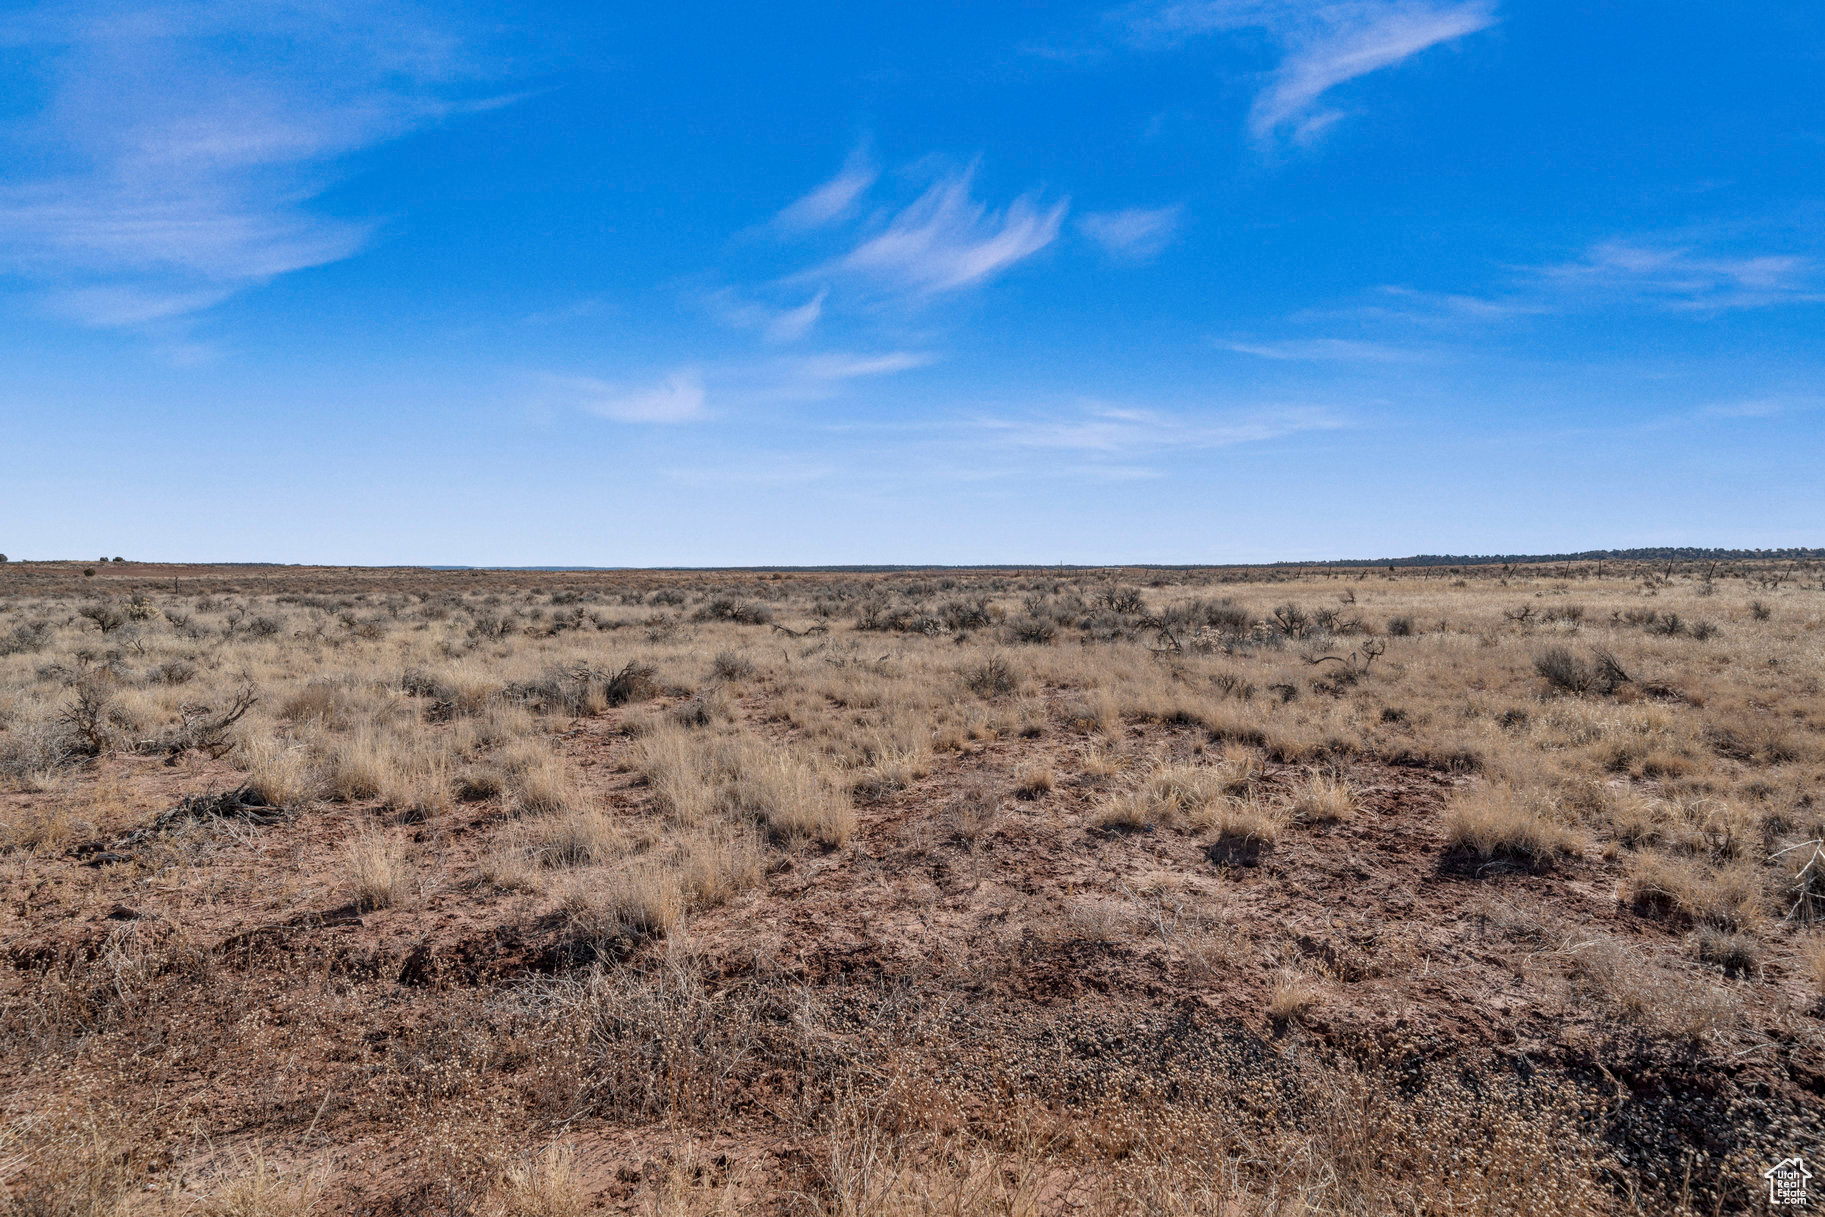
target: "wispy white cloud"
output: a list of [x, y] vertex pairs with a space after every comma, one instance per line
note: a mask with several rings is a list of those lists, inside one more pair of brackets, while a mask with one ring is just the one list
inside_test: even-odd
[[1218, 449], [1310, 431], [1337, 429], [1347, 424], [1335, 413], [1325, 408], [1296, 406], [1220, 412], [1166, 411], [1088, 403], [1069, 413], [1053, 412], [1017, 417], [986, 417], [973, 420], [971, 426], [985, 437], [1018, 447], [1066, 450], [1109, 455], [1127, 455], [1160, 450]]
[[1418, 353], [1405, 348], [1369, 341], [1328, 337], [1264, 342], [1231, 341], [1219, 343], [1223, 348], [1233, 352], [1276, 361], [1297, 362], [1354, 362], [1387, 363], [1409, 362], [1419, 358]]
[[1549, 306], [1538, 300], [1524, 300], [1514, 296], [1480, 296], [1462, 293], [1444, 293], [1425, 291], [1401, 285], [1385, 285], [1378, 289], [1380, 295], [1391, 303], [1374, 305], [1354, 312], [1360, 316], [1396, 317], [1447, 323], [1470, 322], [1499, 322], [1526, 315], [1550, 312]]
[[839, 173], [783, 209], [775, 218], [776, 225], [786, 230], [801, 230], [819, 227], [850, 217], [855, 213], [864, 194], [876, 181], [878, 174], [863, 152], [853, 153]]
[[705, 302], [707, 309], [722, 322], [735, 328], [757, 331], [771, 343], [789, 343], [799, 341], [811, 333], [823, 316], [829, 293], [827, 289], [820, 289], [802, 303], [789, 305], [760, 302], [735, 289], [722, 289], [709, 294]]
[[1284, 136], [1308, 142], [1345, 115], [1325, 102], [1326, 94], [1344, 83], [1399, 64], [1423, 51], [1486, 29], [1497, 21], [1492, 0], [1179, 0], [1171, 3], [1124, 10], [1122, 17], [1132, 34], [1142, 38], [1175, 40], [1207, 32], [1261, 30], [1279, 47], [1282, 59], [1250, 110], [1248, 129], [1260, 141]]
[[1789, 254], [1723, 255], [1703, 252], [1688, 246], [1659, 245], [1627, 240], [1612, 240], [1595, 245], [1577, 260], [1539, 268], [1538, 274], [1545, 288], [1574, 296], [1633, 296], [1679, 310], [1712, 311], [1824, 300], [1816, 265], [1810, 258]]
[[796, 362], [794, 369], [798, 375], [819, 382], [840, 381], [893, 374], [925, 367], [934, 362], [934, 356], [924, 352], [892, 351], [875, 354], [830, 353], [810, 357]]
[[0, 27], [0, 36], [39, 83], [44, 105], [5, 131], [9, 170], [0, 189], [0, 268], [37, 286], [61, 313], [95, 326], [137, 326], [180, 319], [276, 276], [349, 257], [371, 236], [372, 225], [318, 214], [309, 207], [345, 156], [467, 107], [440, 95], [468, 70], [454, 41], [395, 0], [348, 0], [328, 6], [252, 5], [209, 0], [172, 0], [131, 6], [83, 2]]
[[821, 290], [804, 304], [777, 312], [766, 321], [764, 328], [769, 339], [776, 342], [788, 342], [803, 338], [816, 325], [822, 314], [828, 291]]
[[[1797, 252], [1741, 251], [1741, 234], [1686, 234], [1677, 240], [1645, 235], [1594, 242], [1579, 256], [1556, 263], [1505, 268], [1501, 282], [1486, 295], [1441, 292], [1384, 284], [1371, 302], [1347, 308], [1300, 311], [1291, 320], [1309, 322], [1329, 320], [1416, 325], [1438, 330], [1494, 327], [1532, 317], [1566, 316], [1631, 309], [1693, 314], [1825, 303], [1825, 278], [1817, 258]], [[1230, 349], [1271, 357], [1298, 357], [1298, 343], [1229, 343]], [[1306, 353], [1318, 357], [1321, 347]]]
[[691, 422], [705, 417], [706, 394], [701, 375], [694, 369], [682, 369], [672, 373], [655, 385], [633, 386], [613, 383], [590, 377], [562, 376], [539, 377], [540, 399], [551, 404], [560, 404], [618, 422], [664, 424]]
[[1111, 256], [1124, 261], [1144, 261], [1154, 258], [1166, 248], [1177, 235], [1183, 216], [1182, 205], [1153, 209], [1133, 208], [1084, 214], [1077, 221], [1080, 231], [1102, 246]]
[[1069, 204], [1063, 200], [1044, 208], [1032, 194], [1017, 198], [1004, 209], [994, 210], [972, 199], [972, 170], [943, 177], [910, 204], [887, 220], [884, 229], [867, 236], [826, 270], [865, 277], [898, 289], [923, 294], [948, 292], [978, 284], [1044, 249], [1056, 239]]

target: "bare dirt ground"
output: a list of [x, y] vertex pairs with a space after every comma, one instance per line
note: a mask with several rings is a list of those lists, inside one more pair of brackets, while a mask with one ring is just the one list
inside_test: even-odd
[[[1252, 572], [1001, 572], [969, 575], [515, 574], [17, 566], [0, 569], [0, 635], [27, 640], [0, 663], [10, 787], [0, 791], [6, 1211], [25, 1213], [795, 1213], [1714, 1212], [1759, 1208], [1760, 1172], [1825, 1136], [1825, 959], [1811, 921], [1823, 699], [1818, 576], [1674, 571]], [[1611, 657], [1622, 681], [1557, 681], [1552, 648]], [[1286, 604], [1319, 608], [1310, 629], [1275, 621]], [[1575, 601], [1580, 616], [1541, 621], [1528, 606]], [[1682, 633], [1622, 615], [1679, 611]], [[244, 688], [254, 707], [214, 731]]]

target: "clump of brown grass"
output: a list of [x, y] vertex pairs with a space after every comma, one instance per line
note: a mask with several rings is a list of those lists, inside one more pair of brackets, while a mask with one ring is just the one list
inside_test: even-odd
[[573, 806], [550, 817], [535, 828], [538, 857], [548, 866], [583, 866], [607, 862], [626, 850], [625, 838], [615, 819], [600, 807]]
[[648, 863], [630, 867], [610, 876], [598, 886], [577, 885], [569, 892], [565, 904], [573, 923], [591, 939], [663, 937], [679, 925], [685, 910], [684, 890], [678, 874], [668, 868]]
[[1358, 805], [1358, 796], [1353, 786], [1343, 778], [1312, 772], [1294, 787], [1291, 793], [1289, 809], [1294, 820], [1303, 823], [1329, 824], [1347, 821], [1355, 815]]
[[1729, 1035], [1740, 1023], [1740, 1011], [1729, 993], [1712, 983], [1679, 976], [1642, 955], [1639, 950], [1602, 935], [1583, 940], [1571, 954], [1569, 974], [1574, 994], [1609, 1016], [1637, 1026], [1646, 1031], [1693, 1041]]
[[1803, 938], [1799, 946], [1799, 955], [1802, 975], [1810, 985], [1813, 993], [1821, 1002], [1825, 1002], [1825, 933], [1812, 933]]
[[359, 802], [377, 798], [392, 778], [398, 761], [375, 731], [367, 728], [360, 728], [333, 741], [321, 759], [319, 771], [319, 784], [329, 798], [342, 802]]
[[1030, 762], [1021, 766], [1016, 775], [1014, 788], [1016, 796], [1025, 800], [1037, 800], [1054, 789], [1057, 781], [1056, 775], [1049, 765], [1039, 762]]
[[360, 829], [344, 845], [342, 870], [345, 884], [351, 892], [354, 902], [364, 910], [377, 910], [406, 902], [411, 894], [411, 872], [404, 846], [390, 835], [369, 829]]
[[735, 807], [757, 819], [775, 839], [790, 845], [808, 841], [832, 848], [845, 844], [854, 830], [854, 812], [847, 799], [836, 790], [826, 774], [812, 762], [784, 750], [750, 749], [747, 761], [732, 783], [728, 796]]
[[313, 1177], [290, 1179], [257, 1152], [235, 1168], [229, 1181], [211, 1191], [191, 1212], [198, 1217], [308, 1217], [317, 1211], [321, 1196], [321, 1180]]
[[542, 874], [536, 849], [530, 844], [524, 826], [511, 825], [496, 836], [477, 861], [477, 877], [499, 889], [513, 891], [538, 891], [546, 881], [546, 876]]
[[117, 1126], [88, 1117], [56, 1111], [12, 1119], [0, 1127], [0, 1152], [6, 1153], [10, 1190], [0, 1201], [0, 1211], [25, 1217], [116, 1217], [127, 1212], [129, 1200], [143, 1178], [144, 1164], [133, 1139]]
[[550, 1147], [530, 1160], [517, 1163], [508, 1168], [489, 1208], [492, 1217], [582, 1217], [590, 1208], [584, 1185], [576, 1168], [574, 1150], [566, 1145], [558, 1144]]
[[680, 880], [689, 905], [694, 908], [709, 908], [722, 904], [742, 892], [760, 884], [766, 873], [765, 843], [751, 830], [723, 829], [692, 834], [683, 844], [679, 866]]
[[966, 789], [945, 806], [943, 816], [945, 825], [953, 839], [967, 846], [974, 846], [993, 829], [1000, 817], [1002, 809], [999, 801], [989, 789], [980, 786]]
[[1267, 844], [1276, 842], [1286, 825], [1285, 814], [1279, 809], [1271, 806], [1252, 796], [1226, 798], [1215, 806], [1212, 825], [1220, 837], [1236, 838]]
[[1759, 976], [1762, 971], [1762, 942], [1753, 934], [1730, 931], [1702, 925], [1691, 938], [1692, 953], [1699, 961], [1721, 969], [1728, 976]]
[[706, 744], [675, 725], [658, 725], [640, 740], [637, 763], [651, 790], [658, 810], [678, 824], [691, 825], [699, 823], [713, 811], [716, 799], [716, 787], [706, 762]]
[[1116, 793], [1104, 801], [1096, 816], [1096, 823], [1105, 828], [1138, 829], [1155, 827], [1204, 826], [1212, 821], [1214, 808], [1223, 801], [1235, 783], [1235, 775], [1226, 768], [1191, 764], [1162, 764], [1150, 771], [1138, 789]]
[[1273, 987], [1266, 1006], [1268, 1017], [1278, 1024], [1288, 1024], [1303, 1018], [1319, 1001], [1320, 991], [1311, 977], [1295, 968], [1281, 968], [1276, 972]]
[[1658, 851], [1647, 851], [1634, 857], [1620, 889], [1623, 901], [1644, 914], [1729, 930], [1751, 929], [1761, 920], [1763, 899], [1760, 880], [1752, 864], [1738, 863], [1715, 868], [1698, 858], [1672, 856]]
[[271, 806], [294, 808], [314, 798], [316, 788], [307, 751], [304, 747], [292, 746], [275, 736], [255, 736], [244, 743], [238, 755], [247, 772], [249, 790]]
[[1498, 859], [1517, 860], [1533, 865], [1544, 865], [1559, 857], [1574, 854], [1582, 847], [1579, 834], [1559, 816], [1549, 797], [1540, 792], [1492, 782], [1462, 790], [1452, 801], [1445, 817], [1449, 846], [1485, 861]]
[[546, 749], [533, 745], [502, 759], [509, 766], [505, 784], [516, 809], [523, 813], [538, 815], [570, 812], [585, 807], [586, 801], [573, 775], [561, 762]]

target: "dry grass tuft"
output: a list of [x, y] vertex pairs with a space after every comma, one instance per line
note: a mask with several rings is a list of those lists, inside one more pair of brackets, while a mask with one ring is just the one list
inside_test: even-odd
[[1763, 891], [1755, 866], [1738, 863], [1715, 867], [1697, 858], [1672, 856], [1658, 851], [1648, 851], [1635, 856], [1621, 885], [1622, 901], [1646, 915], [1733, 931], [1752, 928], [1762, 920]]
[[387, 908], [407, 902], [412, 894], [411, 871], [404, 846], [388, 834], [368, 829], [360, 829], [345, 844], [343, 854], [343, 871], [344, 883], [358, 907], [369, 911]]
[[585, 866], [608, 862], [626, 851], [628, 843], [615, 819], [600, 807], [573, 807], [555, 814], [534, 828], [537, 856], [546, 866]]
[[1281, 968], [1275, 974], [1273, 987], [1265, 1009], [1269, 1018], [1278, 1024], [1289, 1024], [1302, 1018], [1319, 1002], [1320, 992], [1313, 978], [1298, 970], [1291, 968]]
[[509, 773], [506, 785], [515, 807], [522, 813], [537, 815], [561, 814], [579, 811], [586, 807], [586, 800], [575, 779], [556, 757], [541, 753], [532, 761], [516, 768]]
[[307, 750], [272, 736], [258, 736], [247, 742], [241, 750], [241, 759], [246, 769], [249, 789], [272, 807], [298, 808], [315, 797], [316, 787]]
[[1347, 821], [1354, 817], [1358, 807], [1358, 797], [1354, 788], [1346, 781], [1340, 778], [1313, 772], [1295, 786], [1292, 792], [1289, 809], [1293, 819], [1301, 823], [1329, 824]]
[[1545, 865], [1557, 857], [1575, 854], [1581, 849], [1581, 838], [1573, 827], [1563, 821], [1547, 795], [1505, 784], [1480, 784], [1459, 793], [1450, 803], [1446, 818], [1449, 845], [1482, 860], [1517, 860], [1533, 865]]
[[552, 1145], [528, 1162], [517, 1163], [507, 1170], [488, 1210], [492, 1217], [579, 1217], [591, 1210], [585, 1188], [576, 1167], [574, 1151], [568, 1145]]
[[822, 768], [805, 758], [785, 750], [751, 749], [746, 763], [731, 785], [729, 797], [733, 805], [758, 820], [777, 841], [789, 845], [811, 842], [833, 849], [846, 843], [855, 828], [854, 812], [846, 797], [837, 791]]
[[1057, 783], [1056, 775], [1050, 766], [1042, 763], [1029, 763], [1022, 766], [1016, 775], [1014, 792], [1019, 798], [1030, 801], [1039, 799], [1053, 790]]
[[191, 1211], [198, 1217], [308, 1217], [317, 1211], [321, 1200], [321, 1180], [316, 1178], [289, 1179], [263, 1157], [257, 1154], [236, 1168], [232, 1180], [214, 1189]]
[[760, 884], [765, 877], [767, 864], [765, 843], [755, 832], [736, 828], [696, 833], [684, 841], [679, 871], [684, 892], [691, 907], [699, 909], [715, 907]]
[[1825, 1002], [1825, 933], [1814, 932], [1802, 939], [1799, 949], [1800, 968], [1801, 974], [1809, 984], [1813, 993], [1821, 1002]]

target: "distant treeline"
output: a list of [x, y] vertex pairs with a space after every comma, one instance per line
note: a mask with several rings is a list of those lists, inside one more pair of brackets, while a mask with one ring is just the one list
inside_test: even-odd
[[[1734, 549], [1695, 547], [1650, 547], [1546, 554], [1458, 555], [1418, 555], [1398, 558], [1285, 561], [1266, 563], [1126, 563], [1092, 564], [1059, 563], [947, 564], [857, 564], [703, 567], [651, 567], [538, 565], [524, 566], [479, 566], [449, 565], [376, 567], [332, 565], [318, 569], [383, 570], [546, 572], [552, 573], [644, 570], [679, 573], [716, 570], [762, 573], [916, 573], [920, 572], [1041, 571], [1087, 572], [1125, 570], [1180, 571], [1228, 569], [1360, 568], [1364, 567], [1403, 568], [1539, 564], [1612, 561], [1669, 562], [1778, 561], [1825, 561], [1825, 548]], [[195, 565], [245, 569], [276, 568], [300, 569], [300, 563], [216, 562]], [[15, 564], [96, 565], [77, 559], [26, 559]]]
[[1373, 560], [1345, 560], [1275, 563], [1276, 566], [1380, 566], [1409, 567], [1535, 564], [1610, 561], [1685, 562], [1704, 561], [1777, 560], [1825, 560], [1825, 548], [1740, 549], [1689, 547], [1650, 547], [1642, 548], [1584, 551], [1579, 553], [1484, 555], [1424, 555]]

